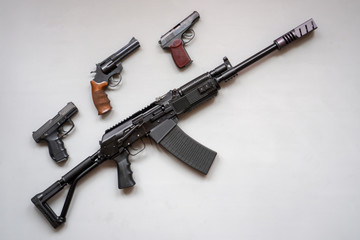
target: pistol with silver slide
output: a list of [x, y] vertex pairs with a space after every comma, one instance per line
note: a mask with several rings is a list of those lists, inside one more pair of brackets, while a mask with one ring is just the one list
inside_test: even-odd
[[[164, 49], [170, 49], [171, 54], [174, 61], [177, 67], [183, 68], [191, 64], [192, 61], [184, 47], [188, 43], [194, 38], [195, 32], [190, 28], [199, 20], [200, 16], [198, 12], [194, 10], [194, 12], [161, 37], [159, 41], [160, 46]], [[187, 40], [185, 42], [183, 38]]]

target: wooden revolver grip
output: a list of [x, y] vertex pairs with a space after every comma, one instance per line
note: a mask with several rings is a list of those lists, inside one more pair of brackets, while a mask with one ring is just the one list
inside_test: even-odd
[[177, 39], [171, 44], [170, 49], [171, 53], [174, 61], [177, 66], [177, 67], [182, 68], [190, 64], [192, 61], [184, 48], [181, 40], [179, 39]]
[[107, 95], [104, 90], [107, 87], [108, 83], [106, 82], [96, 83], [95, 81], [91, 81], [92, 92], [92, 96], [93, 100], [95, 106], [98, 111], [98, 115], [101, 115], [111, 110], [112, 108], [110, 104], [110, 100], [109, 100]]

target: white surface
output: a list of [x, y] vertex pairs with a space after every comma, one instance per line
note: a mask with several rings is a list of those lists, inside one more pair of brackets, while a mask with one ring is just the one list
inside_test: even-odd
[[[2, 86], [0, 92], [1, 104], [0, 217], [0, 239], [257, 239], [359, 239], [360, 201], [359, 181], [360, 153], [360, 111], [359, 46], [360, 1], [288, 1], [282, 0], [224, 1], [29, 1], [1, 1], [1, 52], [0, 59]], [[145, 106], [169, 90], [180, 86], [201, 74], [219, 65], [225, 55], [236, 64], [269, 45], [272, 40], [312, 17], [319, 27], [313, 36], [269, 57], [244, 72], [223, 87], [216, 99], [181, 118], [179, 126], [192, 137], [219, 153], [207, 176], [201, 176], [147, 140], [146, 149], [131, 160], [137, 186], [126, 192], [117, 189], [116, 168], [112, 162], [106, 163], [78, 185], [65, 225], [57, 230], [53, 229], [30, 201], [31, 197], [49, 186], [85, 158], [98, 150], [98, 142], [106, 129]], [[92, 103], [89, 82], [96, 64], [126, 44], [135, 35], [142, 47], [123, 62], [122, 83], [119, 89], [107, 91], [114, 110], [107, 116], [99, 118]], [[76, 128], [64, 141], [71, 158], [60, 167], [49, 158], [47, 146], [34, 143], [31, 134], [70, 101], [74, 101], [80, 112], [73, 118]], [[194, 27], [197, 36], [186, 48], [194, 63], [184, 71], [179, 71], [174, 64], [169, 53], [161, 49], [157, 42], [160, 36], [194, 10], [200, 13], [201, 19]], [[56, 209], [60, 209], [63, 198], [51, 204]]]

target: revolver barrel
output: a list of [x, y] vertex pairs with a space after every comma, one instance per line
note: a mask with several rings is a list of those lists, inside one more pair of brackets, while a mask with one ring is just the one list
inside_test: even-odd
[[110, 73], [113, 69], [115, 69], [117, 64], [123, 59], [135, 50], [140, 47], [140, 43], [133, 37], [128, 44], [113, 54], [108, 58], [101, 63], [100, 66], [102, 71], [106, 74]]

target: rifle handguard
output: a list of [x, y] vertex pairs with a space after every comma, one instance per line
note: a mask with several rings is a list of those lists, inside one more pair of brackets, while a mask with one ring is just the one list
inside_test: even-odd
[[93, 100], [95, 106], [98, 111], [98, 115], [101, 115], [111, 110], [112, 108], [110, 104], [110, 101], [107, 95], [104, 90], [108, 85], [108, 83], [107, 82], [97, 83], [95, 81], [91, 81], [92, 92], [92, 96]]

